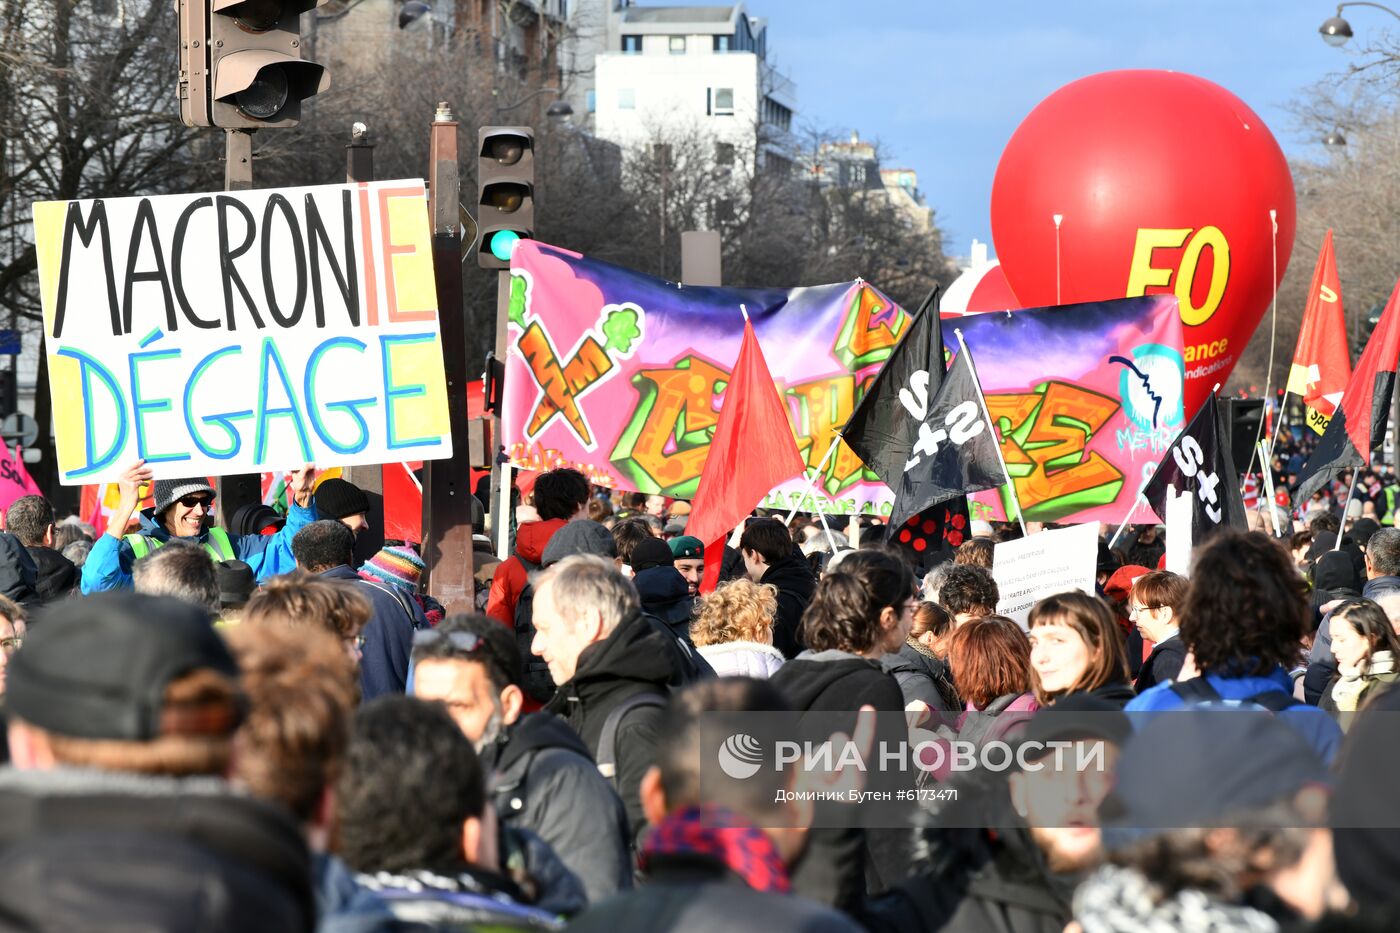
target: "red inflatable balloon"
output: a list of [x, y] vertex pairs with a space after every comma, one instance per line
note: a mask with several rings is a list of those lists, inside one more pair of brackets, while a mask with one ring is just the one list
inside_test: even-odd
[[[1011, 287], [1024, 306], [1052, 305], [1156, 293], [1176, 293], [1185, 329], [1186, 414], [1189, 418], [1216, 382], [1224, 383], [1271, 302], [1274, 286], [1284, 275], [1294, 239], [1296, 206], [1290, 171], [1279, 145], [1261, 119], [1232, 93], [1200, 77], [1164, 71], [1132, 70], [1098, 74], [1073, 82], [1050, 95], [1025, 118], [1005, 148], [994, 179], [991, 208], [994, 244]], [[1276, 211], [1276, 242], [1270, 211]]]

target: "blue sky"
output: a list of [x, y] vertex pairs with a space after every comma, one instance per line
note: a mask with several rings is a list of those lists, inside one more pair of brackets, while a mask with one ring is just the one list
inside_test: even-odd
[[[798, 83], [800, 119], [822, 127], [879, 139], [890, 157], [885, 164], [913, 167], [948, 237], [947, 250], [966, 256], [972, 237], [990, 243], [989, 203], [992, 181], [1000, 152], [1022, 118], [1042, 99], [1069, 81], [1097, 72], [1125, 68], [1161, 68], [1193, 73], [1217, 82], [1239, 96], [1265, 120], [1289, 156], [1318, 156], [1322, 150], [1314, 138], [1301, 138], [1284, 107], [1306, 87], [1347, 66], [1352, 57], [1323, 43], [1316, 29], [1336, 8], [1325, 0], [981, 0], [959, 4], [926, 0], [745, 0], [750, 15], [769, 18], [769, 56]], [[1385, 30], [1400, 32], [1400, 23], [1380, 10], [1357, 7], [1344, 11], [1360, 40]]]

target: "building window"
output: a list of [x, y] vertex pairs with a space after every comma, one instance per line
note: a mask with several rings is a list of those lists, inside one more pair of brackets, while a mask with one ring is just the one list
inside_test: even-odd
[[727, 167], [733, 165], [735, 156], [735, 147], [733, 143], [723, 142], [717, 142], [715, 152], [715, 161], [717, 166]]
[[711, 90], [712, 106], [712, 115], [734, 115], [734, 92], [732, 88], [715, 88]]
[[713, 216], [716, 223], [732, 223], [735, 219], [735, 214], [734, 205], [732, 199], [725, 198], [716, 200], [713, 205]]
[[669, 53], [673, 55], [683, 55], [686, 51], [686, 36], [669, 36]]
[[586, 91], [586, 111], [589, 113], [596, 113], [596, 90], [591, 88]]
[[726, 53], [731, 51], [732, 37], [727, 35], [715, 35], [713, 38], [713, 51], [717, 53]]
[[636, 106], [635, 97], [635, 90], [631, 88], [624, 88], [618, 90], [618, 108], [622, 110], [635, 110]]
[[622, 35], [622, 52], [629, 54], [639, 54], [642, 50], [642, 37], [639, 35]]

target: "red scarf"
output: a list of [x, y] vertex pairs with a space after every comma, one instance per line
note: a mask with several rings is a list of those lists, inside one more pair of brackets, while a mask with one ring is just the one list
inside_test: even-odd
[[674, 812], [650, 831], [639, 860], [642, 869], [647, 871], [649, 862], [653, 857], [677, 854], [696, 854], [715, 858], [723, 863], [755, 890], [767, 893], [787, 894], [791, 890], [787, 869], [770, 837], [745, 818], [730, 810], [712, 806], [693, 806]]

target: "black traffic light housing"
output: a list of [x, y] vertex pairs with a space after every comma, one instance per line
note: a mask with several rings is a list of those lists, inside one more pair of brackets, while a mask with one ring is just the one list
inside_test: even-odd
[[182, 121], [191, 126], [211, 126], [229, 129], [251, 129], [295, 126], [300, 118], [301, 102], [330, 86], [325, 67], [301, 58], [300, 17], [328, 0], [179, 0], [180, 24], [180, 76], [179, 91]]
[[481, 127], [478, 137], [478, 211], [477, 218], [480, 240], [478, 262], [481, 268], [500, 270], [509, 269], [509, 262], [498, 259], [491, 251], [492, 237], [503, 231], [513, 231], [522, 238], [534, 238], [534, 133], [530, 128], [517, 126]]

